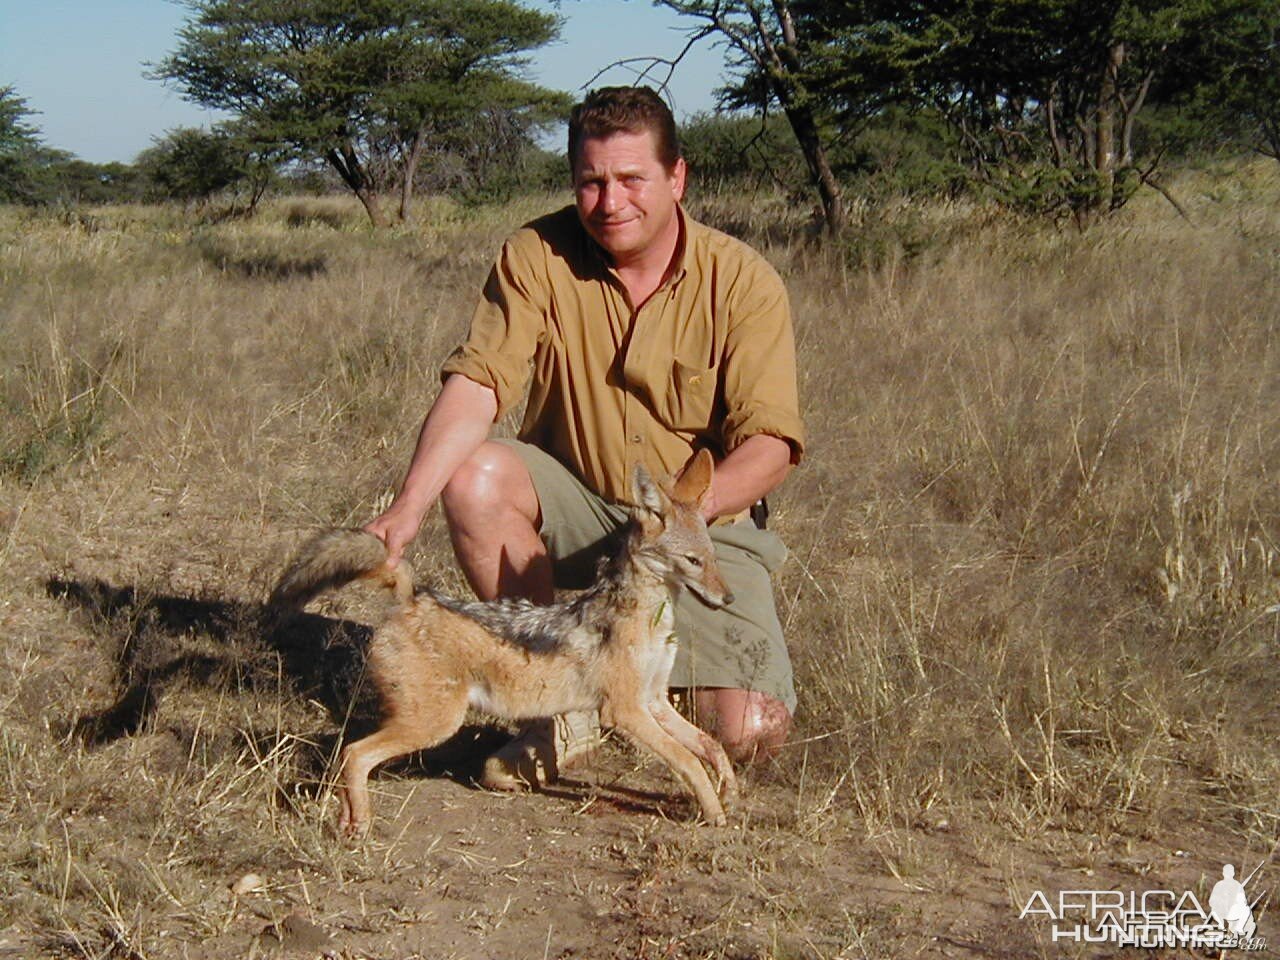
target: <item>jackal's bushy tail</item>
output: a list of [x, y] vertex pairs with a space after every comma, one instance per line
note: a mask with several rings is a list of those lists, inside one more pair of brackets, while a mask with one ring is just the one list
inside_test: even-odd
[[314, 537], [303, 546], [277, 584], [268, 600], [270, 604], [300, 609], [321, 592], [339, 587], [359, 578], [373, 579], [394, 592], [400, 603], [408, 603], [413, 599], [412, 571], [404, 560], [392, 568], [386, 567], [387, 553], [385, 545], [379, 538], [364, 530], [343, 528], [324, 531]]

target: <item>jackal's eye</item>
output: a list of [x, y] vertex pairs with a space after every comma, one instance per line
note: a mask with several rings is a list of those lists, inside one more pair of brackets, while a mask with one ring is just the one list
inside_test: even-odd
[[703, 565], [703, 561], [696, 555], [686, 555], [685, 560], [695, 567], [700, 567]]

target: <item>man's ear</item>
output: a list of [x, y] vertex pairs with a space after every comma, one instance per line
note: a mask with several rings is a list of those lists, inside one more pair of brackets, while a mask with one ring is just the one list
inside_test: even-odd
[[633, 498], [638, 506], [655, 515], [663, 514], [667, 506], [667, 496], [653, 479], [642, 463], [637, 463], [635, 467], [632, 480], [633, 492]]
[[672, 498], [683, 503], [699, 503], [711, 487], [714, 464], [712, 456], [706, 448], [700, 448], [681, 474], [672, 491]]
[[678, 157], [669, 177], [671, 182], [673, 197], [677, 202], [681, 202], [684, 196], [687, 179], [687, 168], [686, 163], [683, 157]]

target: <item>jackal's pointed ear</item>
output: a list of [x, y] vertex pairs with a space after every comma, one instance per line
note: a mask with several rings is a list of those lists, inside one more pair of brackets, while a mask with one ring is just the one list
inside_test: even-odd
[[713, 457], [706, 448], [700, 448], [681, 474], [672, 491], [673, 499], [686, 503], [699, 503], [710, 487], [713, 473]]
[[633, 497], [637, 506], [653, 514], [662, 514], [667, 507], [667, 496], [657, 482], [655, 482], [643, 464], [637, 463], [635, 467], [632, 480], [633, 492]]

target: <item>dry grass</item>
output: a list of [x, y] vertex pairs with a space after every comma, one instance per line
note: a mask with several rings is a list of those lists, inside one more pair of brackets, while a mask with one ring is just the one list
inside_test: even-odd
[[[823, 844], [846, 843], [905, 889], [960, 896], [968, 863], [1009, 864], [1028, 843], [1064, 867], [1093, 866], [1098, 851], [1208, 825], [1265, 854], [1280, 838], [1280, 758], [1269, 723], [1280, 684], [1280, 444], [1273, 429], [1280, 376], [1280, 182], [1261, 167], [1191, 177], [1175, 186], [1194, 224], [1154, 200], [1083, 236], [974, 209], [904, 204], [874, 214], [875, 247], [819, 251], [783, 202], [713, 198], [694, 210], [761, 245], [789, 282], [796, 319], [813, 451], [773, 507], [794, 556], [778, 583], [803, 709], [779, 773], [785, 810], [751, 819], [733, 844], [687, 834], [646, 836], [627, 849], [628, 888], [581, 886], [647, 923], [646, 897], [673, 873], [733, 873], [766, 934], [738, 953], [732, 904], [673, 956], [858, 956], [914, 919], [769, 892], [785, 848], [822, 861]], [[325, 683], [255, 605], [302, 527], [367, 519], [390, 492], [501, 235], [559, 199], [537, 197], [499, 211], [428, 205], [424, 228], [371, 236], [350, 203], [289, 200], [252, 222], [193, 225], [178, 210], [121, 208], [56, 219], [0, 210], [0, 400], [0, 547], [10, 575], [0, 593], [0, 903], [0, 942], [65, 956], [176, 956], [244, 928], [247, 907], [224, 884], [249, 871], [275, 878], [252, 919], [260, 927], [338, 890], [369, 930], [394, 930], [413, 909], [403, 903], [366, 904], [363, 886], [393, 876], [434, 883], [435, 861], [402, 837], [350, 851], [332, 838], [324, 773], [339, 731]], [[422, 539], [421, 574], [461, 589], [435, 520]], [[488, 906], [466, 921], [494, 933], [507, 915]], [[407, 805], [415, 783], [382, 782]], [[965, 838], [939, 852], [938, 833]]]

